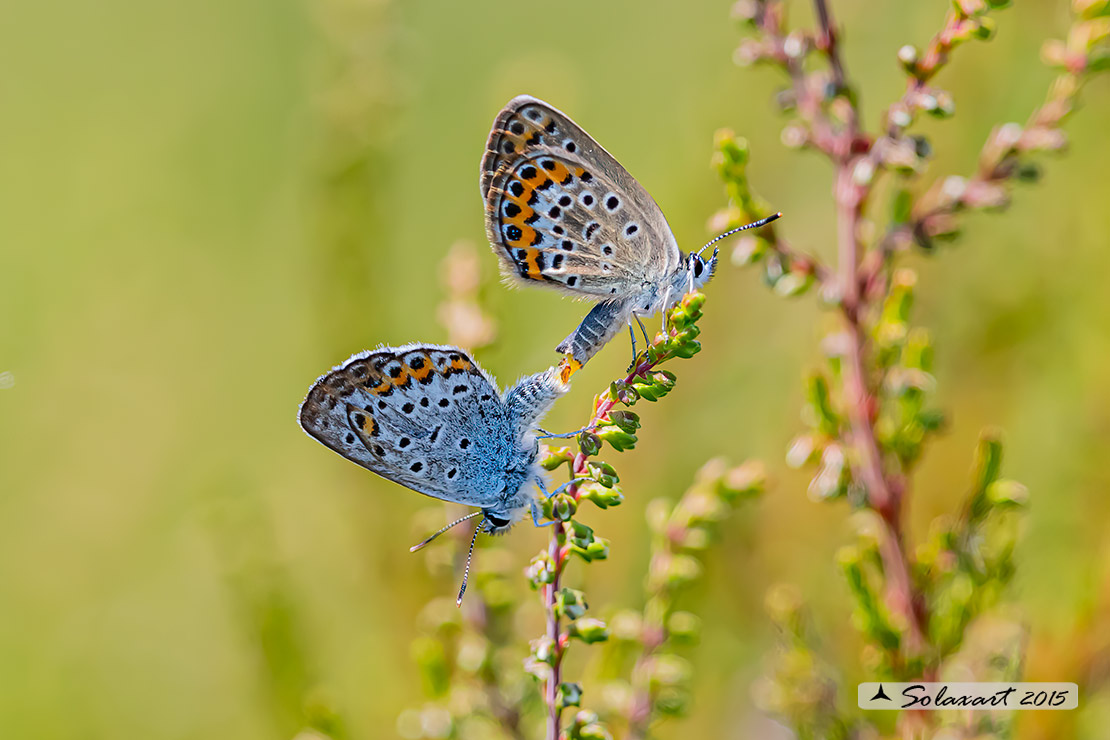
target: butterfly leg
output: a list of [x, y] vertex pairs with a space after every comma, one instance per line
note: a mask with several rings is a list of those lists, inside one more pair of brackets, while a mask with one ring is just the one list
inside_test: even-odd
[[550, 520], [546, 522], [541, 522], [542, 516], [539, 506], [536, 500], [531, 501], [531, 514], [535, 527], [544, 527], [555, 524], [557, 520]]
[[636, 337], [633, 329], [631, 323], [628, 326], [630, 337], [632, 352], [632, 360], [627, 371], [630, 371], [635, 366], [637, 357], [638, 355]]
[[[667, 328], [668, 316], [672, 308], [677, 304], [679, 299], [672, 300], [671, 296], [676, 290], [673, 286], [668, 285], [665, 291], [663, 304], [664, 308], [660, 313], [661, 319], [661, 333], [667, 335]], [[691, 273], [691, 282], [692, 280], [692, 270]], [[691, 288], [692, 290], [692, 281]]]
[[583, 432], [589, 431], [593, 428], [588, 426], [573, 432], [558, 434], [550, 433], [541, 428], [537, 429], [544, 434], [535, 437], [537, 440], [548, 439], [567, 439], [576, 437]]
[[642, 333], [646, 345], [650, 345], [651, 341], [648, 335], [645, 325], [638, 315], [634, 311], [632, 315], [634, 317]]
[[549, 493], [541, 486], [541, 490], [543, 490], [545, 497], [550, 498], [566, 489], [567, 488], [573, 485], [582, 483], [588, 481], [588, 478], [583, 477], [581, 478], [575, 478], [562, 484]]
[[[632, 346], [632, 360], [628, 368], [629, 372], [636, 367], [638, 356], [637, 345], [635, 334], [631, 322], [629, 322], [629, 329]], [[646, 346], [650, 346], [651, 342], [647, 332], [646, 327], [637, 313], [632, 310], [631, 316], [639, 326]]]

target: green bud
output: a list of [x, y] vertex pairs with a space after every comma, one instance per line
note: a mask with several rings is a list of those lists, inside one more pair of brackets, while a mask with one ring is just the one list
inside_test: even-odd
[[1002, 450], [1001, 443], [994, 432], [983, 432], [977, 445], [974, 458], [972, 473], [972, 488], [970, 494], [969, 516], [972, 521], [980, 519], [986, 512], [988, 505], [986, 498], [987, 488], [999, 478]]
[[809, 434], [801, 434], [794, 438], [790, 445], [786, 455], [786, 462], [789, 467], [797, 469], [817, 459], [821, 444], [817, 435]]
[[573, 722], [572, 727], [579, 727], [598, 722], [599, 718], [596, 712], [589, 710], [581, 710], [576, 713]]
[[686, 684], [691, 680], [692, 670], [688, 661], [676, 655], [663, 653], [656, 656], [652, 663], [651, 679], [653, 684], [659, 687], [668, 686], [672, 687]]
[[1027, 507], [1029, 496], [1027, 487], [1017, 481], [1005, 479], [1000, 479], [989, 484], [986, 490], [986, 496], [989, 502], [995, 505], [1004, 506]]
[[881, 321], [904, 323], [908, 321], [913, 299], [913, 291], [916, 284], [916, 275], [912, 270], [904, 268], [896, 271], [892, 277], [890, 293], [883, 307]]
[[600, 619], [583, 617], [570, 623], [568, 627], [568, 633], [571, 637], [576, 638], [588, 644], [606, 641], [609, 636], [609, 630], [605, 623]]
[[626, 642], [635, 642], [641, 639], [643, 627], [643, 618], [641, 612], [629, 609], [617, 612], [611, 619], [611, 634], [614, 639]]
[[1016, 176], [1020, 181], [1028, 183], [1035, 183], [1039, 181], [1041, 177], [1041, 169], [1036, 163], [1030, 162], [1023, 162], [1018, 165], [1016, 172]]
[[602, 444], [601, 440], [598, 435], [587, 431], [584, 431], [579, 434], [578, 438], [579, 447], [583, 455], [590, 457], [595, 455], [600, 451]]
[[695, 341], [691, 341], [682, 344], [674, 348], [673, 355], [680, 358], [687, 359], [691, 358], [699, 352], [701, 351], [701, 344]]
[[666, 370], [657, 370], [648, 374], [652, 382], [658, 398], [670, 392], [674, 387], [677, 379], [674, 373]]
[[609, 554], [610, 542], [607, 538], [597, 537], [586, 549], [585, 557], [589, 561], [607, 559]]
[[740, 497], [749, 498], [759, 495], [765, 490], [767, 483], [767, 473], [761, 461], [757, 460], [749, 460], [727, 471], [719, 483], [718, 494], [728, 503]]
[[596, 720], [596, 714], [594, 714], [594, 721], [586, 723], [580, 723], [576, 721], [569, 731], [569, 740], [612, 740], [612, 737], [604, 725]]
[[813, 284], [813, 276], [807, 273], [793, 272], [789, 272], [785, 274], [775, 283], [773, 288], [776, 294], [785, 297], [794, 297], [804, 294]]
[[976, 26], [973, 32], [976, 38], [983, 40], [988, 40], [993, 38], [997, 28], [997, 24], [992, 18], [986, 17], [980, 17]]
[[1110, 50], [1100, 47], [1091, 51], [1087, 57], [1086, 71], [1089, 73], [1096, 73], [1103, 72], [1110, 68]]
[[571, 521], [570, 526], [569, 539], [572, 545], [585, 549], [594, 541], [594, 534], [592, 528], [578, 521]]
[[830, 437], [835, 436], [840, 424], [838, 416], [832, 407], [832, 403], [827, 379], [821, 374], [811, 374], [807, 380], [806, 391], [808, 422], [815, 427], [822, 433]]
[[1073, 11], [1083, 19], [1091, 19], [1103, 16], [1110, 15], [1110, 0], [1073, 0], [1072, 5]]
[[610, 411], [608, 415], [609, 421], [625, 432], [632, 434], [641, 426], [639, 417], [636, 413], [629, 411], [616, 409]]
[[556, 612], [559, 616], [564, 616], [572, 620], [582, 617], [585, 613], [588, 607], [584, 593], [581, 591], [564, 587], [556, 595], [556, 602], [555, 606]]
[[681, 550], [686, 551], [700, 551], [706, 549], [710, 543], [710, 539], [708, 531], [701, 527], [693, 527], [686, 530], [678, 545]]
[[579, 501], [588, 500], [603, 510], [611, 507], [620, 505], [624, 499], [622, 491], [616, 487], [605, 488], [604, 483], [601, 485], [588, 485], [580, 488]]
[[690, 343], [700, 335], [700, 330], [696, 325], [692, 324], [675, 334], [673, 341], [682, 344]]
[[922, 370], [927, 373], [931, 373], [933, 369], [933, 351], [930, 334], [927, 330], [918, 328], [910, 331], [908, 335], [902, 353], [902, 363], [904, 367]]
[[937, 105], [928, 112], [936, 118], [944, 119], [952, 117], [955, 113], [955, 102], [953, 96], [946, 91], [941, 90], [936, 92], [935, 98]]
[[550, 665], [554, 664], [556, 657], [555, 643], [549, 636], [544, 636], [535, 640], [531, 641], [531, 655], [539, 663]]
[[904, 45], [898, 50], [897, 57], [899, 62], [905, 71], [912, 74], [916, 74], [916, 69], [919, 57], [919, 51], [912, 45]]
[[[633, 434], [628, 433], [615, 426], [600, 427], [594, 436], [598, 441], [598, 447], [594, 452], [585, 454], [597, 454], [600, 449], [602, 440], [618, 451], [622, 451], [632, 449], [635, 445], [637, 441], [637, 437]], [[582, 451], [585, 453], [585, 447]]]
[[764, 257], [769, 247], [767, 240], [761, 237], [750, 234], [746, 234], [737, 238], [731, 254], [731, 260], [734, 265], [740, 267], [754, 264]]
[[687, 293], [680, 302], [679, 305], [692, 316], [696, 318], [700, 318], [703, 305], [705, 301], [705, 295], [699, 292]]
[[571, 447], [562, 446], [564, 447], [544, 447], [546, 453], [540, 462], [541, 466], [546, 470], [553, 471], [564, 464], [569, 464], [573, 462], [575, 454]]
[[692, 582], [700, 576], [702, 571], [701, 565], [698, 559], [689, 555], [679, 554], [672, 557], [665, 573], [665, 585], [672, 588], [683, 586]]
[[574, 498], [565, 492], [561, 492], [547, 499], [550, 503], [550, 512], [547, 511], [548, 506], [544, 506], [545, 512], [551, 519], [558, 521], [570, 521], [577, 510], [577, 503]]
[[[587, 468], [591, 477], [600, 482], [601, 477], [607, 478], [612, 482], [618, 482], [619, 478], [615, 469], [609, 463], [598, 460], [591, 460], [587, 462]], [[611, 487], [611, 485], [606, 485], [606, 487]]]
[[538, 589], [543, 585], [552, 583], [555, 579], [555, 568], [548, 555], [545, 551], [533, 558], [525, 571], [525, 574], [534, 589]]
[[701, 626], [700, 618], [690, 612], [678, 611], [671, 614], [667, 621], [667, 629], [671, 637], [677, 644], [690, 645], [696, 643], [700, 634]]
[[580, 706], [582, 695], [582, 687], [579, 683], [564, 682], [559, 685], [557, 695], [557, 703], [560, 708], [564, 708], [572, 706]]
[[675, 717], [684, 715], [688, 710], [690, 696], [687, 689], [674, 687], [668, 687], [660, 690], [655, 698], [655, 708], [661, 715]]

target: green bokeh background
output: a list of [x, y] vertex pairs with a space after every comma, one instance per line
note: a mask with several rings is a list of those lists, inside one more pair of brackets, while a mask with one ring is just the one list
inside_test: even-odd
[[[685, 247], [699, 246], [724, 195], [709, 165], [713, 132], [727, 125], [750, 139], [753, 181], [769, 202], [786, 213], [781, 229], [796, 244], [830, 257], [833, 228], [827, 164], [783, 149], [771, 100], [779, 79], [769, 70], [740, 69], [730, 61], [739, 34], [726, 2], [649, 3], [572, 0], [557, 4], [359, 0], [196, 0], [188, 2], [9, 3], [0, 34], [0, 368], [15, 379], [0, 397], [0, 720], [8, 738], [290, 738], [303, 724], [302, 706], [320, 696], [341, 715], [352, 738], [391, 737], [399, 710], [422, 700], [408, 648], [421, 605], [443, 588], [406, 549], [420, 534], [411, 520], [427, 502], [340, 459], [302, 435], [293, 417], [311, 380], [352, 352], [379, 344], [442, 340], [438, 264], [454, 241], [467, 238], [482, 248], [486, 306], [499, 322], [498, 342], [479, 357], [504, 383], [556, 361], [552, 350], [586, 310], [550, 292], [503, 290], [484, 242], [477, 172], [486, 133], [496, 110], [515, 94], [528, 91], [571, 113], [653, 193]], [[1006, 430], [1005, 473], [1029, 485], [1033, 501], [1014, 591], [1031, 629], [1030, 680], [1074, 680], [1075, 650], [1106, 566], [1110, 367], [1108, 86], [1100, 80], [1085, 92], [1086, 106], [1068, 126], [1073, 151], [1049, 165], [1042, 185], [1019, 189], [1009, 214], [970, 217], [963, 240], [932, 259], [910, 258], [921, 274], [917, 317], [937, 338], [939, 397], [952, 423], [924, 460], [910, 512], [916, 536], [962, 494], [975, 438], [987, 424]], [[786, 469], [782, 452], [799, 425], [800, 385], [826, 317], [809, 298], [789, 302], [768, 294], [755, 274], [725, 265], [709, 288], [701, 355], [681, 367], [677, 392], [645, 412], [641, 445], [618, 461], [628, 501], [595, 521], [614, 544], [611, 560], [589, 568], [587, 585], [595, 605], [637, 605], [647, 549], [642, 506], [654, 495], [677, 495], [709, 456], [766, 459], [775, 487], [755, 509], [729, 529], [688, 605], [703, 616], [692, 719], [665, 727], [665, 737], [749, 737], [768, 727], [751, 705], [750, 686], [773, 639], [760, 605], [771, 583], [794, 582], [809, 599], [831, 653], [851, 664], [858, 654], [833, 553], [850, 535], [846, 507], [811, 503], [804, 474]], [[938, 83], [954, 91], [956, 119], [932, 125], [936, 172], [968, 173], [993, 123], [1024, 118], [1042, 99], [1052, 74], [1037, 61], [1040, 43], [1067, 28], [1064, 2], [1026, 2], [1001, 14], [995, 41], [963, 47]], [[924, 43], [943, 20], [944, 2], [863, 3], [837, 2], [849, 71], [860, 85], [868, 125], [902, 86], [893, 54], [905, 42]], [[548, 417], [550, 429], [578, 428], [593, 396], [628, 360], [623, 338], [576, 376], [574, 390]], [[507, 542], [522, 568], [548, 534], [522, 525]], [[1075, 730], [1097, 738], [1092, 718]], [[1043, 730], [1023, 719], [1026, 738]]]

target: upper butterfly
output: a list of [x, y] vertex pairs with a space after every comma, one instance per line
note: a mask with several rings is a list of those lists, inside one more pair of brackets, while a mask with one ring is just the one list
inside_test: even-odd
[[521, 281], [550, 286], [580, 297], [596, 297], [599, 302], [556, 350], [568, 355], [569, 370], [563, 379], [586, 362], [630, 321], [652, 315], [676, 303], [689, 290], [698, 289], [710, 280], [717, 265], [717, 251], [708, 259], [680, 251], [665, 217], [651, 196], [606, 150], [562, 112], [531, 96], [513, 98], [495, 119], [481, 164], [481, 191], [485, 206], [487, 236], [507, 275]]
[[[537, 464], [538, 444], [534, 431], [539, 420], [568, 388], [553, 369], [524, 378], [503, 395], [492, 378], [458, 347], [411, 343], [402, 347], [384, 347], [355, 355], [315, 381], [299, 410], [298, 422], [309, 435], [344, 457], [388, 479], [426, 495], [447, 501], [481, 508], [469, 516], [483, 516], [475, 532], [503, 533], [530, 511], [537, 526], [541, 515], [531, 484], [544, 490], [541, 469]], [[464, 576], [459, 602], [467, 584]]]

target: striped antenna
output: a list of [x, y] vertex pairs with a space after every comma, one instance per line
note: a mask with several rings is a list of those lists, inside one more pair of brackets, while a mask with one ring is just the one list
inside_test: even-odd
[[696, 255], [700, 257], [701, 253], [708, 247], [725, 238], [741, 231], [757, 228], [761, 227], [782, 217], [783, 213], [779, 212], [772, 215], [748, 224], [739, 227], [726, 232], [718, 236], [711, 240], [697, 251]]
[[481, 528], [481, 523], [476, 527], [470, 544], [462, 581], [457, 600], [457, 607], [461, 607], [462, 600], [467, 586], [472, 556], [478, 534]]
[[480, 509], [471, 513], [445, 526], [428, 537], [418, 544], [411, 547], [409, 552], [415, 552], [423, 548], [440, 535], [455, 526], [463, 522], [483, 513]]

